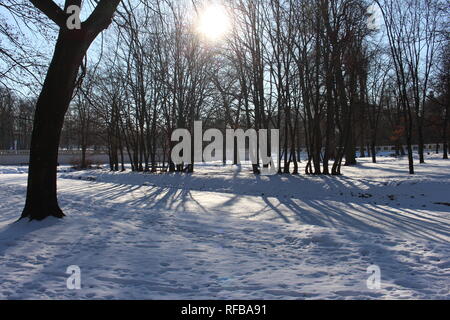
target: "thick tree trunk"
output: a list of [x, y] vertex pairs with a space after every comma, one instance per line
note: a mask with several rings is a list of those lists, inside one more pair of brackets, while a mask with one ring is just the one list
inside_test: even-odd
[[21, 218], [28, 218], [32, 220], [42, 220], [49, 216], [61, 218], [64, 214], [58, 205], [57, 196], [57, 161], [60, 137], [65, 115], [72, 97], [79, 68], [89, 45], [86, 34], [80, 30], [75, 32], [62, 30], [59, 35], [52, 60], [41, 93], [37, 102], [31, 144], [27, 194], [26, 203]]

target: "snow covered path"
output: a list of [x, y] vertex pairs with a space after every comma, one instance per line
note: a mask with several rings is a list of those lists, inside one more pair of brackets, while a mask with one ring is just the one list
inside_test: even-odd
[[[356, 168], [345, 168], [345, 177], [255, 177], [244, 169], [241, 173], [230, 168], [201, 166], [193, 176], [179, 175], [151, 175], [97, 171], [60, 173], [59, 186], [61, 204], [68, 217], [62, 220], [50, 219], [42, 223], [21, 221], [15, 224], [23, 204], [26, 182], [25, 170], [0, 166], [0, 299], [29, 298], [62, 298], [189, 299], [277, 299], [426, 298], [450, 299], [450, 206], [450, 167], [448, 162], [430, 159], [425, 166], [418, 166], [418, 175], [411, 177], [406, 174], [406, 162], [387, 158], [374, 165], [365, 160]], [[82, 273], [82, 289], [74, 292], [66, 288], [66, 267], [78, 264]], [[377, 264], [381, 269], [381, 290], [367, 289], [367, 267]]]

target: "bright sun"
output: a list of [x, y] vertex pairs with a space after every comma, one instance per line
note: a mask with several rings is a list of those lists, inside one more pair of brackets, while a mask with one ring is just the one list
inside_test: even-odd
[[231, 25], [229, 17], [225, 8], [220, 5], [214, 4], [206, 7], [200, 12], [198, 24], [198, 32], [204, 36], [208, 39], [212, 41], [216, 41], [221, 39], [230, 31]]

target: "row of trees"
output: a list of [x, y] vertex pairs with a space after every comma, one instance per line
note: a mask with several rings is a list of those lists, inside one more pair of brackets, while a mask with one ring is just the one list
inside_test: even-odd
[[[27, 203], [22, 216], [41, 219], [49, 215], [64, 216], [56, 201], [56, 174], [57, 154], [64, 118], [72, 100], [72, 110], [69, 114], [77, 120], [80, 144], [84, 150], [89, 146], [92, 127], [104, 133], [106, 146], [109, 150], [112, 170], [119, 170], [126, 153], [131, 160], [134, 171], [155, 171], [160, 149], [169, 165], [169, 171], [194, 171], [193, 163], [176, 168], [170, 160], [171, 134], [177, 128], [193, 129], [194, 121], [203, 120], [204, 127], [227, 128], [280, 129], [283, 154], [279, 159], [281, 173], [298, 173], [299, 148], [306, 145], [308, 153], [306, 173], [340, 175], [342, 165], [356, 164], [356, 150], [369, 144], [374, 163], [376, 159], [375, 148], [385, 128], [390, 126], [394, 143], [399, 146], [406, 143], [411, 174], [414, 170], [412, 143], [416, 139], [421, 162], [425, 161], [423, 145], [427, 141], [426, 130], [432, 118], [447, 149], [448, 113], [448, 8], [445, 0], [376, 0], [374, 5], [365, 0], [232, 0], [223, 2], [231, 22], [229, 34], [219, 41], [212, 41], [197, 31], [198, 16], [210, 1], [184, 0], [102, 0], [90, 3], [91, 13], [78, 30], [68, 30], [66, 9], [72, 5], [82, 6], [82, 0], [64, 0], [64, 9], [51, 0], [10, 1], [0, 4], [14, 16], [29, 22], [36, 18], [35, 12], [42, 12], [59, 30], [54, 55], [37, 101], [33, 126]], [[115, 12], [114, 27], [106, 33], [100, 52], [86, 59], [86, 52], [99, 34], [109, 26]], [[13, 50], [2, 50], [1, 54], [15, 67], [31, 72], [26, 65], [14, 62]], [[2, 65], [3, 83], [10, 82], [11, 78], [7, 63]], [[15, 46], [9, 30], [0, 30]], [[258, 165], [252, 168], [258, 174]]]
[[[106, 144], [110, 152], [112, 170], [123, 168], [124, 152], [132, 161], [133, 171], [155, 171], [159, 161], [168, 161], [170, 171], [181, 170], [193, 171], [193, 164], [178, 169], [170, 162], [171, 134], [175, 128], [193, 129], [194, 121], [202, 120], [205, 128], [281, 129], [282, 155], [279, 159], [283, 173], [298, 173], [299, 149], [306, 147], [308, 152], [306, 174], [340, 174], [342, 165], [356, 164], [356, 150], [364, 155], [367, 148], [376, 163], [376, 146], [389, 140], [403, 153], [402, 144], [406, 145], [410, 163], [410, 172], [414, 174], [412, 142], [419, 144], [420, 162], [424, 161], [424, 143], [448, 142], [448, 69], [444, 65], [448, 59], [445, 1], [407, 0], [408, 4], [392, 1], [378, 1], [381, 11], [368, 12], [369, 3], [362, 0], [267, 0], [263, 1], [237, 0], [224, 3], [231, 21], [231, 30], [225, 39], [212, 43], [197, 32], [195, 12], [201, 12], [203, 3], [192, 1], [156, 0], [143, 3], [126, 0], [119, 9], [113, 30], [108, 33], [109, 42], [92, 72], [87, 75], [73, 106], [80, 117], [80, 124], [94, 118], [104, 130]], [[162, 151], [163, 159], [156, 157]]]
[[13, 149], [25, 150], [30, 148], [30, 133], [32, 129], [32, 120], [34, 108], [34, 101], [25, 100], [18, 97], [10, 90], [4, 88], [0, 88], [0, 150], [8, 150]]

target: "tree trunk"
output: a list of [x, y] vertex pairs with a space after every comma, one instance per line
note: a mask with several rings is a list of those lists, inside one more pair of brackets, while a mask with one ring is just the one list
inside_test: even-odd
[[348, 124], [349, 135], [348, 137], [345, 155], [345, 166], [353, 166], [357, 164], [356, 157], [356, 153], [355, 140], [353, 134], [353, 123], [351, 122], [349, 123]]
[[[420, 164], [424, 164], [425, 163], [424, 152], [424, 142], [423, 131], [423, 127], [422, 123], [419, 123], [418, 126], [417, 131], [418, 129], [418, 149]], [[420, 122], [422, 121], [421, 119]]]
[[[446, 105], [444, 122], [443, 123], [442, 135], [443, 145], [443, 159], [449, 159], [448, 154], [448, 135], [447, 137], [448, 126], [450, 114], [450, 108], [448, 104], [448, 102]], [[447, 96], [448, 98], [448, 93]]]
[[411, 139], [410, 134], [408, 134], [407, 139], [407, 145], [408, 157], [409, 173], [411, 174], [415, 174], [413, 156], [413, 152]]
[[377, 156], [376, 147], [376, 143], [375, 138], [372, 138], [371, 147], [371, 152], [370, 152], [372, 156], [372, 161], [373, 163], [377, 163], [377, 161], [376, 154]]
[[86, 154], [87, 148], [86, 144], [83, 143], [81, 153], [81, 164], [80, 168], [83, 169], [87, 169], [88, 167], [86, 160]]
[[53, 57], [40, 95], [36, 105], [31, 144], [27, 194], [26, 203], [20, 219], [27, 218], [31, 220], [42, 220], [49, 216], [60, 218], [65, 216], [58, 204], [57, 197], [57, 161], [60, 137], [65, 115], [72, 98], [78, 71], [90, 43], [86, 32], [61, 30], [58, 37]]

